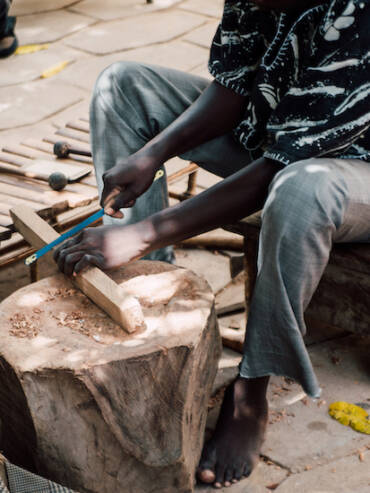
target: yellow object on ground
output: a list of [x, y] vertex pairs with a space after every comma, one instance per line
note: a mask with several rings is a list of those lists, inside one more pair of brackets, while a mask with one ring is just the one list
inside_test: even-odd
[[29, 54], [48, 49], [49, 48], [49, 44], [29, 44], [31, 45], [26, 45], [20, 46], [16, 49], [15, 54], [18, 55]]
[[340, 401], [332, 403], [329, 407], [329, 413], [331, 417], [332, 417], [344, 425], [352, 427], [356, 431], [370, 435], [370, 422], [367, 411], [359, 406], [345, 402]]
[[41, 77], [42, 78], [47, 78], [51, 77], [55, 75], [61, 71], [70, 63], [72, 63], [68, 60], [59, 63], [42, 72]]

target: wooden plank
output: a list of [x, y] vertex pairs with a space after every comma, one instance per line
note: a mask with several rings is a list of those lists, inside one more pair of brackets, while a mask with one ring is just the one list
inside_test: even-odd
[[[83, 151], [87, 152], [91, 152], [90, 145], [85, 144], [81, 142], [76, 142], [75, 140], [67, 138], [66, 137], [62, 139], [60, 137], [54, 136], [48, 136], [42, 139], [44, 140], [42, 141], [50, 143], [54, 145], [57, 142], [64, 141], [68, 143], [72, 148]], [[86, 158], [90, 159], [89, 157]]]
[[66, 125], [67, 128], [69, 128], [87, 133], [91, 132], [90, 131], [89, 123], [81, 120], [77, 120], [69, 122]]
[[203, 247], [217, 249], [225, 249], [229, 250], [242, 251], [243, 249], [244, 240], [242, 236], [238, 235], [220, 229], [212, 231], [199, 235], [193, 237], [182, 241], [178, 244], [186, 248]]
[[55, 159], [32, 159], [14, 155], [15, 154], [3, 153], [0, 152], [0, 170], [11, 173], [19, 174], [31, 178], [47, 181], [49, 177], [53, 172], [62, 171], [70, 181], [76, 181], [87, 175], [91, 172], [91, 167], [86, 165], [79, 164], [62, 161]]
[[57, 136], [58, 135], [77, 141], [89, 144], [90, 140], [88, 135], [85, 133], [70, 129], [65, 128], [61, 128], [55, 132]]
[[82, 221], [84, 219], [101, 209], [101, 207], [98, 201], [94, 201], [93, 203], [87, 206], [82, 207], [64, 212], [56, 216], [56, 226], [60, 228], [61, 227], [65, 228]]
[[22, 145], [31, 148], [29, 149], [34, 149], [48, 154], [52, 154], [53, 156], [53, 144], [48, 142], [43, 141], [39, 141], [35, 139], [31, 138], [28, 138], [21, 143]]
[[[93, 267], [88, 270], [81, 273], [73, 279], [73, 282], [93, 301], [106, 312], [125, 330], [130, 333], [145, 326], [144, 318], [140, 304], [136, 298], [128, 294], [110, 278], [106, 274], [96, 267]], [[15, 207], [11, 212], [11, 216], [17, 229], [30, 244], [36, 248], [40, 248], [58, 238], [59, 234], [48, 224], [44, 221], [34, 212], [30, 209], [25, 207]]]
[[[22, 145], [34, 150], [40, 151], [54, 156], [53, 149], [54, 143], [43, 140], [44, 141], [39, 141], [30, 138], [22, 142]], [[67, 162], [87, 164], [92, 164], [92, 160], [90, 157], [84, 156], [75, 155], [71, 154], [67, 160], [63, 160], [63, 162]], [[75, 147], [76, 147], [74, 143], [68, 142]], [[56, 142], [61, 139], [55, 139], [55, 143]], [[86, 150], [90, 151], [90, 147]]]
[[168, 184], [172, 184], [183, 177], [184, 176], [188, 175], [193, 172], [200, 168], [199, 167], [198, 165], [194, 163], [190, 163], [190, 164], [174, 173], [170, 174], [168, 174], [168, 179], [167, 177]]
[[29, 159], [25, 161], [25, 158], [4, 152], [0, 152], [0, 161], [19, 167], [22, 167], [27, 161], [30, 162], [30, 160]]
[[32, 149], [31, 148], [20, 145], [10, 144], [12, 145], [7, 145], [2, 148], [2, 151], [13, 154], [30, 159], [34, 159], [39, 158], [43, 155], [39, 152], [36, 152]]

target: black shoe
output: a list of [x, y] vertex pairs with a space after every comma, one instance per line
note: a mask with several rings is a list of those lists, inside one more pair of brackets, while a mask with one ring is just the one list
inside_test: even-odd
[[0, 58], [4, 58], [9, 56], [15, 52], [18, 46], [18, 40], [14, 32], [15, 22], [16, 24], [16, 18], [13, 16], [9, 16], [7, 20], [7, 24], [4, 32], [0, 40]]

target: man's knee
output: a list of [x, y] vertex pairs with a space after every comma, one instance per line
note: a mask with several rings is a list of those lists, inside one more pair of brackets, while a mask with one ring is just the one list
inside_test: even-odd
[[141, 72], [142, 68], [139, 63], [127, 61], [119, 61], [121, 62], [116, 62], [110, 65], [101, 72], [95, 84], [93, 94], [93, 98], [99, 97], [101, 95], [105, 95], [114, 93], [117, 91], [123, 91], [127, 88], [130, 88], [138, 79], [139, 73]]
[[282, 224], [287, 221], [300, 223], [305, 221], [308, 227], [317, 225], [319, 227], [330, 223], [335, 229], [340, 226], [344, 214], [347, 196], [347, 189], [339, 171], [335, 170], [335, 162], [323, 159], [311, 159], [295, 163], [285, 168], [276, 175], [270, 187], [269, 195], [263, 210], [263, 218], [269, 217], [276, 224]]

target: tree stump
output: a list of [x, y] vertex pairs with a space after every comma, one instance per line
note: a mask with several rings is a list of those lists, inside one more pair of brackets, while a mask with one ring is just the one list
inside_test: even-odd
[[62, 275], [56, 275], [20, 289], [1, 303], [0, 318], [0, 418], [3, 424], [0, 448], [12, 462], [82, 493], [155, 493], [192, 492], [196, 467], [201, 451], [207, 408], [221, 347], [212, 293], [207, 283], [191, 272], [160, 262], [138, 261], [110, 274], [114, 280], [139, 299], [143, 308], [147, 329], [133, 334], [127, 334]]

